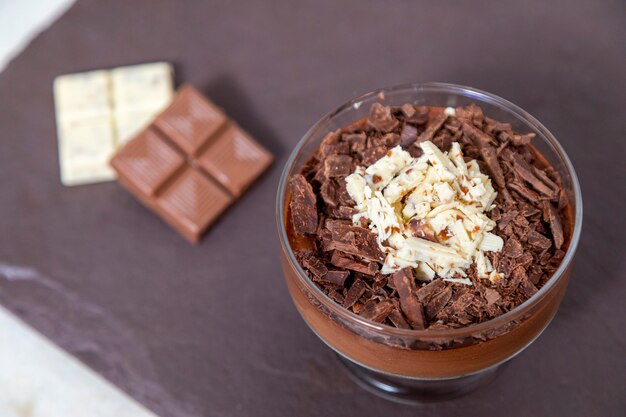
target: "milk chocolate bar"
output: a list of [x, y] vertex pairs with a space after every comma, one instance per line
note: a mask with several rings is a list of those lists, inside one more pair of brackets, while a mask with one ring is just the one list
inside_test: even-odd
[[186, 85], [181, 88], [169, 107], [156, 117], [152, 123], [138, 134], [116, 153], [111, 162], [121, 184], [192, 243], [197, 243], [206, 230], [262, 173], [271, 163], [274, 157], [231, 120], [217, 107], [191, 86]]

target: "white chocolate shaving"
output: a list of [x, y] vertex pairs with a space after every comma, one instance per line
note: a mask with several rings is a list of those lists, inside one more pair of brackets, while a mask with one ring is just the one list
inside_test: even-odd
[[413, 160], [410, 154], [402, 149], [399, 145], [387, 152], [389, 153], [381, 158], [365, 170], [372, 189], [375, 190], [381, 190], [386, 187], [398, 172]]
[[[484, 252], [497, 252], [502, 250], [502, 238], [490, 232], [495, 228], [495, 222], [487, 217], [486, 212], [494, 207], [493, 203], [497, 195], [488, 176], [480, 172], [478, 164], [473, 160], [466, 163], [458, 143], [453, 143], [450, 151], [444, 153], [431, 142], [427, 141], [420, 144], [424, 154], [418, 158], [413, 158], [399, 146], [390, 150], [388, 154], [366, 169], [359, 167], [345, 179], [348, 193], [356, 203], [357, 214], [352, 218], [355, 223], [366, 221], [370, 229], [377, 234], [377, 241], [382, 251], [387, 254], [382, 270], [385, 275], [406, 267], [414, 268], [418, 279], [428, 281], [438, 276], [448, 281], [471, 285], [465, 270], [475, 263], [479, 277], [494, 280], [500, 277]], [[419, 231], [412, 229], [416, 224], [427, 229]]]

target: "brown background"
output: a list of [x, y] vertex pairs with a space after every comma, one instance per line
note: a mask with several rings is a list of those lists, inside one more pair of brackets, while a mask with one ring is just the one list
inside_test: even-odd
[[[626, 404], [625, 269], [624, 218], [626, 67], [626, 8], [623, 1], [505, 2], [328, 1], [214, 2], [129, 0], [85, 1], [80, 1], [0, 74], [0, 264], [25, 267], [0, 276], [0, 301], [78, 357], [164, 417], [318, 415], [386, 415], [611, 416], [623, 415]], [[494, 385], [453, 402], [412, 408], [387, 402], [362, 391], [347, 378], [329, 350], [307, 329], [290, 302], [279, 268], [274, 209], [276, 183], [288, 153], [307, 128], [327, 111], [357, 94], [386, 84], [441, 81], [470, 85], [506, 97], [539, 118], [562, 142], [579, 173], [585, 202], [584, 229], [571, 286], [558, 316], [542, 337], [507, 368]], [[193, 248], [114, 183], [64, 189], [59, 182], [51, 83], [57, 74], [159, 60], [174, 62], [178, 81], [193, 82], [278, 156], [275, 166], [211, 231], [201, 246]]]

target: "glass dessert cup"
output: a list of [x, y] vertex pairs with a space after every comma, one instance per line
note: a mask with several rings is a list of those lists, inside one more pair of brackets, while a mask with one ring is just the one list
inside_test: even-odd
[[[279, 183], [277, 203], [277, 218], [281, 248], [281, 260], [287, 285], [295, 305], [304, 320], [318, 337], [336, 352], [354, 379], [363, 386], [386, 397], [405, 402], [416, 402], [448, 399], [468, 393], [494, 378], [505, 363], [530, 345], [550, 323], [560, 305], [570, 278], [572, 261], [579, 240], [582, 223], [582, 200], [578, 181], [572, 164], [557, 140], [541, 123], [516, 105], [494, 95], [470, 88], [451, 84], [430, 83], [405, 85], [377, 90], [355, 98], [322, 118], [302, 138], [290, 156]], [[287, 216], [290, 197], [288, 187], [289, 180], [314, 153], [325, 135], [368, 116], [370, 107], [373, 102], [394, 106], [410, 103], [414, 105], [454, 107], [477, 103], [488, 117], [512, 124], [513, 129], [522, 133], [532, 132], [536, 134], [532, 144], [560, 176], [569, 201], [570, 215], [567, 231], [569, 241], [564, 259], [551, 278], [536, 294], [514, 309], [489, 321], [455, 329], [423, 330], [399, 329], [365, 319], [335, 303], [311, 281], [297, 262], [291, 244], [297, 244], [297, 238], [289, 234]]]

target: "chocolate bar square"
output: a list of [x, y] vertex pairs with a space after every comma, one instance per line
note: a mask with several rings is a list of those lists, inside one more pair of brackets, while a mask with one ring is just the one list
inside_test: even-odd
[[157, 116], [153, 123], [138, 134], [116, 153], [111, 162], [121, 184], [192, 243], [197, 243], [204, 232], [267, 168], [273, 160], [271, 155], [235, 123], [228, 119], [218, 107], [211, 103], [192, 87], [184, 85], [167, 109]]
[[166, 187], [157, 199], [157, 204], [163, 211], [163, 215], [167, 221], [189, 240], [195, 243], [212, 222], [216, 220], [219, 216], [232, 202], [233, 198], [199, 170], [186, 166], [182, 172], [177, 176]]
[[193, 87], [185, 85], [181, 87], [175, 99], [166, 110], [155, 119], [154, 125], [162, 131], [187, 154], [194, 155], [197, 151], [226, 121], [226, 117], [218, 107], [208, 101]]
[[237, 127], [231, 125], [218, 137], [211, 141], [209, 145], [198, 157], [198, 161], [201, 166], [235, 196], [241, 195], [257, 176], [266, 169], [272, 159], [269, 153], [243, 131]]
[[146, 129], [140, 133], [117, 153], [112, 161], [113, 168], [117, 171], [118, 175], [132, 181], [135, 187], [148, 196], [154, 196], [159, 186], [185, 164], [185, 160], [182, 155], [159, 134], [151, 129]]

